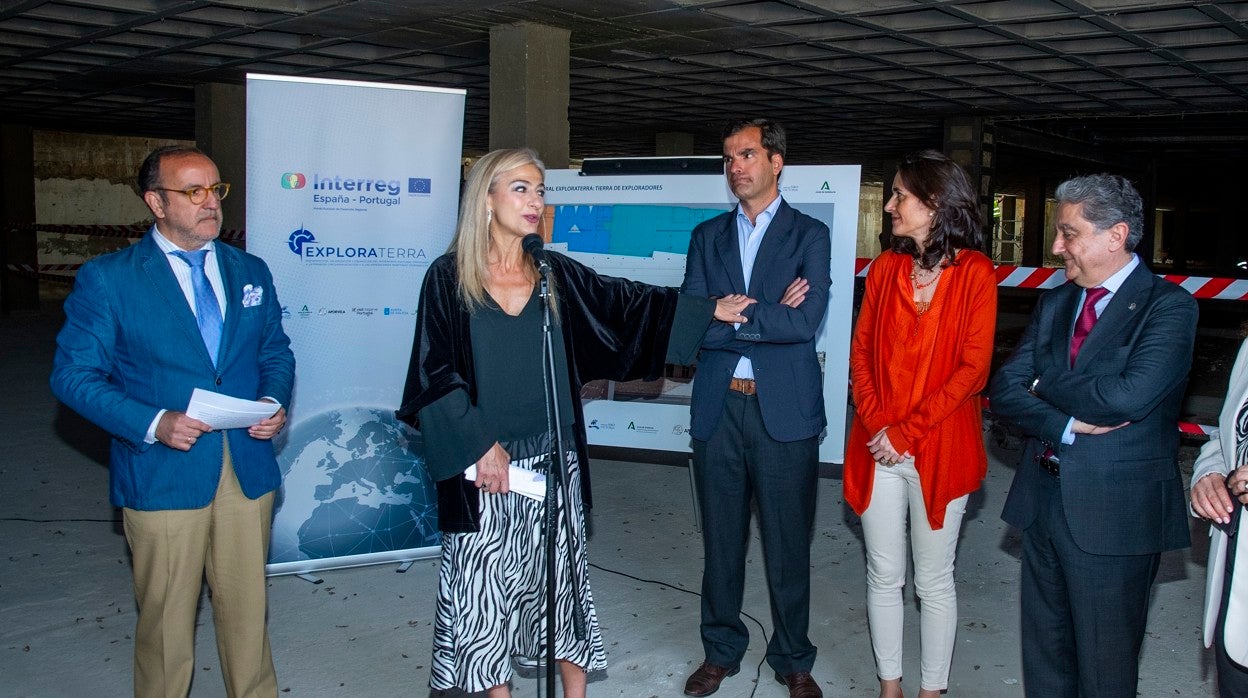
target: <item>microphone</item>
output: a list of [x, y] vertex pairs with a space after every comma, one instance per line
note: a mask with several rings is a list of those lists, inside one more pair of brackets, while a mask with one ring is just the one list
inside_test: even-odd
[[522, 250], [533, 258], [540, 272], [545, 273], [549, 271], [549, 264], [543, 241], [540, 234], [532, 233], [525, 236], [522, 240]]

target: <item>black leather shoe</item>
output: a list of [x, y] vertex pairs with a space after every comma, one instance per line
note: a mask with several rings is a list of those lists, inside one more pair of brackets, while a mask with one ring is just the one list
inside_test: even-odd
[[822, 698], [823, 693], [809, 672], [800, 671], [783, 676], [778, 673], [775, 674], [775, 678], [778, 682], [787, 686], [790, 698]]
[[687, 680], [684, 689], [684, 694], [696, 698], [711, 695], [718, 690], [723, 679], [738, 674], [739, 668], [729, 668], [716, 665], [704, 661]]

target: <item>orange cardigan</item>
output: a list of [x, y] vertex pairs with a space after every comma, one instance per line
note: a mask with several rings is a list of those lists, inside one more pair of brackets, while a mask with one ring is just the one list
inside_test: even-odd
[[870, 503], [876, 465], [865, 444], [884, 427], [896, 451], [914, 455], [930, 527], [941, 529], [948, 502], [978, 489], [987, 468], [979, 395], [988, 380], [994, 339], [997, 299], [996, 277], [992, 262], [979, 251], [961, 250], [957, 264], [944, 269], [927, 313], [919, 317], [914, 304], [910, 277], [912, 258], [886, 250], [871, 264], [866, 281], [866, 290], [853, 336], [850, 361], [856, 407], [845, 458], [844, 491], [846, 500], [860, 516]]

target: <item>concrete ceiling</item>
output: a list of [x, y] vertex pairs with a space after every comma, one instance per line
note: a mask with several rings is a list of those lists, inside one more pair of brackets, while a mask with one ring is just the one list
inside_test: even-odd
[[[0, 121], [69, 130], [190, 138], [194, 131], [194, 85], [207, 82], [241, 83], [246, 72], [457, 87], [468, 90], [465, 148], [482, 152], [488, 147], [489, 27], [528, 20], [571, 31], [571, 152], [574, 157], [653, 154], [658, 131], [693, 132], [700, 153], [717, 153], [719, 124], [732, 115], [772, 115], [790, 127], [791, 162], [848, 162], [890, 159], [914, 147], [940, 147], [942, 117], [967, 114], [994, 117], [1005, 140], [1079, 152], [1102, 147], [1127, 152], [1248, 152], [1248, 3], [1162, 0], [1013, 0], [972, 2], [940, 0], [394, 0], [214, 0], [0, 0]], [[395, 115], [396, 128], [409, 123], [410, 115]]]

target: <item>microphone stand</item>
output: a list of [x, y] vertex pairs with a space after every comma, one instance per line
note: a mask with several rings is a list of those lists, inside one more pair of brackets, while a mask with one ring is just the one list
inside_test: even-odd
[[[540, 276], [539, 283], [539, 294], [543, 311], [543, 378], [547, 409], [550, 464], [544, 501], [545, 525], [544, 529], [546, 573], [546, 645], [545, 649], [546, 677], [546, 694], [548, 698], [555, 698], [557, 608], [556, 579], [556, 555], [560, 509], [560, 494], [568, 485], [567, 464], [562, 452], [563, 437], [560, 417], [558, 393], [559, 387], [554, 356], [553, 337], [549, 284], [550, 265], [543, 255], [534, 255]], [[585, 638], [585, 621], [580, 599], [576, 567], [572, 548], [576, 543], [570, 518], [572, 514], [564, 510], [564, 520], [569, 550], [567, 555], [572, 594], [574, 636], [578, 641]], [[565, 505], [570, 501], [565, 495], [562, 500]]]

